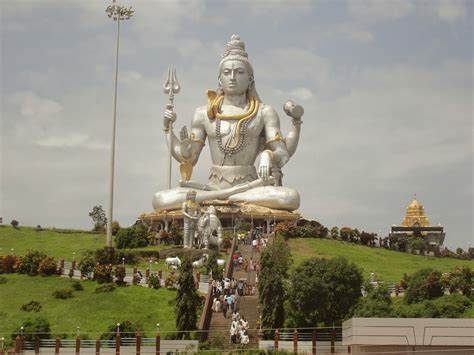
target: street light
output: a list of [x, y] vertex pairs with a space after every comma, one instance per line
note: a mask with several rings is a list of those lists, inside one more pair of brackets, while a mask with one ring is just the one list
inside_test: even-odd
[[108, 207], [107, 226], [106, 249], [110, 251], [113, 249], [112, 244], [112, 233], [113, 211], [113, 201], [114, 179], [115, 144], [116, 126], [117, 91], [118, 67], [119, 47], [120, 25], [120, 21], [130, 19], [135, 11], [130, 7], [121, 6], [116, 4], [116, 0], [113, 0], [113, 4], [106, 7], [106, 12], [109, 18], [113, 18], [113, 20], [117, 22], [116, 56], [115, 69], [114, 101], [113, 118], [111, 151], [110, 178], [109, 203]]

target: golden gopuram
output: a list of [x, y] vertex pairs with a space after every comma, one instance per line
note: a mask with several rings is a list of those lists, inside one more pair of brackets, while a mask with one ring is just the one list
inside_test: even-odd
[[400, 226], [394, 225], [392, 226], [390, 236], [407, 239], [418, 237], [423, 238], [427, 245], [436, 246], [440, 246], [444, 243], [445, 235], [443, 226], [440, 225], [436, 226], [431, 226], [423, 205], [417, 200], [415, 195], [413, 200], [406, 208], [406, 213]]

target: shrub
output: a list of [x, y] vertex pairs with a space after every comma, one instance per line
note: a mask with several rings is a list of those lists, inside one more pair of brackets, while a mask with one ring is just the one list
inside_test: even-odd
[[161, 283], [160, 279], [157, 274], [151, 274], [149, 280], [149, 284], [150, 288], [157, 289], [161, 287]]
[[18, 258], [16, 256], [12, 255], [7, 255], [2, 257], [2, 261], [1, 266], [2, 264], [2, 268], [1, 272], [4, 273], [14, 273], [16, 270], [18, 262]]
[[176, 272], [171, 272], [167, 278], [165, 280], [165, 287], [169, 289], [175, 288], [176, 287], [177, 277], [175, 273]]
[[81, 259], [78, 264], [78, 268], [80, 271], [82, 276], [85, 277], [90, 278], [91, 273], [94, 271], [96, 265], [96, 261], [94, 257], [94, 256], [89, 253], [86, 253]]
[[57, 273], [57, 265], [55, 260], [51, 257], [47, 257], [41, 261], [38, 268], [38, 272], [39, 274], [44, 276], [53, 275]]
[[73, 290], [69, 288], [62, 288], [64, 289], [59, 289], [53, 292], [52, 296], [58, 299], [68, 299], [74, 297], [73, 292]]
[[115, 269], [114, 273], [116, 278], [116, 284], [122, 286], [126, 284], [126, 283], [124, 280], [124, 279], [126, 275], [126, 271], [124, 266], [120, 265], [121, 266], [116, 266]]
[[95, 252], [95, 257], [96, 263], [98, 263], [102, 265], [115, 264], [116, 260], [114, 250], [113, 248], [111, 252], [105, 249], [97, 249]]
[[116, 235], [120, 229], [121, 228], [119, 222], [117, 221], [113, 221], [112, 226], [112, 235]]
[[42, 339], [46, 339], [51, 338], [51, 333], [50, 324], [48, 320], [41, 317], [30, 319], [23, 323], [22, 322], [23, 329], [22, 331], [20, 325], [11, 335], [11, 339], [15, 339], [17, 335], [23, 333], [23, 340], [28, 341], [34, 341], [36, 337]]
[[391, 308], [392, 302], [389, 292], [385, 286], [379, 286], [375, 288], [370, 286], [369, 287], [367, 296], [359, 299], [359, 302], [355, 311], [355, 317], [390, 317], [394, 314]]
[[8, 281], [8, 279], [4, 277], [0, 277], [0, 284], [6, 284]]
[[80, 291], [84, 290], [83, 286], [80, 281], [76, 280], [75, 280], [71, 282], [71, 288], [75, 291]]
[[430, 269], [422, 269], [411, 276], [410, 280], [408, 282], [408, 286], [405, 293], [405, 301], [409, 304], [423, 301], [433, 299], [439, 297], [443, 295], [443, 291], [441, 285], [441, 272]]
[[29, 276], [34, 276], [38, 275], [39, 271], [39, 266], [42, 261], [48, 257], [44, 252], [33, 250], [29, 250], [25, 255], [20, 257], [18, 265], [18, 272], [24, 274], [31, 275]]
[[18, 229], [19, 225], [19, 222], [16, 220], [12, 220], [10, 224], [11, 224], [13, 228]]
[[116, 287], [115, 284], [111, 283], [107, 283], [100, 286], [95, 289], [95, 293], [103, 293], [110, 292], [114, 291]]
[[97, 264], [95, 269], [94, 276], [94, 280], [95, 280], [99, 283], [109, 283], [113, 282], [112, 267], [112, 265], [103, 265]]
[[461, 317], [466, 310], [470, 308], [471, 304], [471, 300], [467, 297], [463, 295], [457, 294], [452, 294], [450, 295], [445, 295], [433, 301], [432, 301], [438, 311], [440, 318], [457, 318]]
[[455, 293], [453, 292], [460, 291], [463, 295], [470, 296], [471, 294], [471, 289], [473, 286], [473, 271], [468, 267], [461, 267], [457, 266], [448, 272], [442, 275], [441, 282], [443, 286], [449, 289], [450, 293]]
[[129, 248], [136, 248], [143, 247], [148, 245], [148, 234], [146, 226], [142, 224], [137, 224], [132, 227], [120, 229], [115, 238], [116, 247], [120, 249]]
[[116, 335], [117, 329], [117, 323], [121, 325], [119, 327], [120, 331], [121, 338], [134, 338], [137, 331], [141, 331], [141, 325], [139, 322], [133, 323], [127, 320], [115, 323], [109, 326], [107, 331], [101, 334], [100, 338], [104, 340], [114, 340]]
[[42, 308], [42, 304], [41, 306], [40, 302], [32, 300], [32, 301], [29, 302], [22, 305], [20, 309], [23, 311], [30, 312], [39, 312]]
[[427, 300], [421, 302], [409, 305], [401, 305], [395, 312], [395, 317], [400, 318], [436, 318], [439, 316], [439, 312], [435, 305], [431, 302]]

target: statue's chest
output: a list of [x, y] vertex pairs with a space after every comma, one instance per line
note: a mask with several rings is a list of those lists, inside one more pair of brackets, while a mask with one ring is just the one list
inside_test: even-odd
[[[219, 136], [225, 137], [230, 135], [234, 135], [238, 132], [242, 130], [243, 126], [243, 122], [239, 122], [238, 120], [218, 120], [214, 119], [210, 120], [206, 130], [209, 137], [213, 138]], [[255, 138], [259, 136], [262, 132], [264, 127], [264, 123], [260, 112], [258, 112], [256, 116], [249, 120], [245, 127], [245, 134], [249, 137]]]

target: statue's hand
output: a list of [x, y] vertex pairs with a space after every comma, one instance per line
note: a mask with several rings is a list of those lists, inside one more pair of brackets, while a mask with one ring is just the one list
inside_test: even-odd
[[183, 126], [180, 131], [180, 148], [181, 154], [183, 158], [187, 158], [191, 157], [192, 153], [192, 142], [187, 131], [187, 127]]
[[177, 118], [177, 116], [175, 112], [170, 109], [167, 109], [164, 113], [163, 122], [164, 128], [165, 130], [169, 129], [171, 123], [175, 122]]
[[272, 165], [271, 158], [271, 151], [267, 150], [263, 151], [260, 157], [260, 162], [258, 171], [260, 177], [263, 181], [267, 181], [270, 177], [270, 169]]

